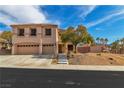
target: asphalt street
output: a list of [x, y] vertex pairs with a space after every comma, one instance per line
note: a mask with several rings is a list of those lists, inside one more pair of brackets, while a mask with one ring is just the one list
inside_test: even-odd
[[13, 68], [0, 68], [0, 87], [3, 88], [124, 88], [124, 72], [122, 71], [93, 71], [75, 70], [60, 70], [36, 69], [31, 69]]

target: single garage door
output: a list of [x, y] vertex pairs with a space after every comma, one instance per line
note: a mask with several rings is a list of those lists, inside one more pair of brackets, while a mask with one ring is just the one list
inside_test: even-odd
[[48, 55], [54, 54], [54, 48], [53, 44], [46, 44], [44, 45], [43, 46], [42, 53]]
[[39, 45], [17, 45], [17, 54], [23, 54], [21, 55], [25, 54], [23, 55], [30, 54], [38, 54], [39, 52]]

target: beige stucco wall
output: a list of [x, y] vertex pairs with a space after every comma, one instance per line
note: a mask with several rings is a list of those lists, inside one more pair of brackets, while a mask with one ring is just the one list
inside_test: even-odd
[[[47, 26], [43, 25], [45, 26], [39, 25], [15, 25], [17, 26], [12, 26], [13, 30], [13, 36], [12, 41], [13, 45], [12, 50], [12, 54], [16, 54], [17, 52], [17, 45], [23, 43], [38, 43], [40, 45], [39, 48], [39, 54], [42, 54], [42, 45], [45, 44], [53, 44], [57, 46], [54, 46], [55, 54], [59, 53], [58, 52], [58, 28], [55, 26], [51, 26], [45, 25]], [[36, 28], [37, 30], [37, 36], [30, 36], [30, 28]], [[50, 36], [45, 36], [45, 29], [47, 28], [51, 28], [52, 30], [52, 35]], [[23, 36], [18, 36], [18, 29], [21, 29], [19, 28], [24, 28], [25, 30], [25, 35]]]
[[90, 52], [96, 53], [101, 52], [102, 52], [102, 47], [100, 46], [91, 46], [90, 48]]
[[2, 47], [2, 46], [1, 42], [0, 45], [0, 51]]

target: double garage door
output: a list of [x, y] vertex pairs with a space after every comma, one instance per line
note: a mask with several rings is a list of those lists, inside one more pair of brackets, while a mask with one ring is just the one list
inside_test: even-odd
[[[39, 45], [38, 44], [32, 45], [34, 44], [30, 45], [32, 44], [28, 45], [26, 44], [24, 45], [17, 45], [17, 54], [25, 55], [38, 54], [39, 54]], [[46, 44], [42, 46], [42, 54], [47, 55], [54, 54], [54, 48], [53, 44]]]
[[39, 52], [39, 45], [35, 44], [37, 45], [17, 45], [17, 54], [27, 55], [26, 54], [28, 55], [29, 54], [38, 54]]

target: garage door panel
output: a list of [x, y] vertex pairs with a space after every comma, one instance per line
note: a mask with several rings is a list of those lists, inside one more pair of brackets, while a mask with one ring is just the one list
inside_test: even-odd
[[42, 50], [43, 54], [54, 54], [54, 47], [52, 46], [43, 46], [43, 52]]
[[39, 49], [39, 45], [18, 45], [18, 49], [17, 47], [18, 51], [17, 49], [17, 54], [38, 54]]

